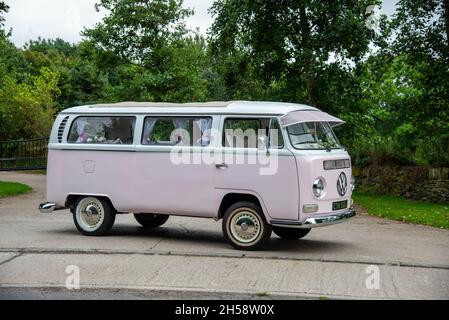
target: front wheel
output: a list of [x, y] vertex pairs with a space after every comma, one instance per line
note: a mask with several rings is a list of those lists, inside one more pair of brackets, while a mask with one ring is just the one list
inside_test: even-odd
[[311, 230], [310, 228], [305, 229], [301, 229], [284, 227], [273, 227], [273, 232], [281, 238], [285, 240], [297, 240], [307, 235]]
[[161, 226], [162, 225], [169, 219], [168, 215], [155, 214], [143, 213], [135, 213], [134, 216], [137, 222], [144, 227], [152, 228]]
[[75, 209], [73, 213], [74, 222], [77, 228], [82, 234], [92, 236], [98, 236], [105, 235], [113, 226], [115, 219], [115, 212], [109, 202], [102, 198], [92, 197], [83, 197], [78, 200], [75, 206]]
[[272, 230], [270, 225], [266, 222], [261, 209], [259, 206], [251, 202], [242, 201], [236, 203], [228, 208], [224, 214], [222, 226], [224, 236], [234, 248], [242, 250], [255, 250], [261, 248], [267, 241], [270, 237]]

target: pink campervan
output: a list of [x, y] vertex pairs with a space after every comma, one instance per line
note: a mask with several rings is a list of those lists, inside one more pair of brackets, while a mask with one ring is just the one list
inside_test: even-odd
[[78, 231], [86, 235], [104, 235], [112, 228], [116, 214], [133, 213], [138, 223], [149, 228], [161, 226], [172, 215], [222, 219], [223, 235], [237, 249], [253, 249], [261, 247], [269, 238], [272, 231], [284, 239], [298, 239], [303, 237], [313, 228], [342, 222], [354, 216], [351, 197], [354, 186], [349, 155], [337, 140], [332, 128], [344, 122], [311, 106], [288, 103], [237, 101], [180, 104], [130, 102], [76, 107], [64, 110], [56, 118], [48, 146], [47, 201], [39, 206], [41, 213], [70, 207]]

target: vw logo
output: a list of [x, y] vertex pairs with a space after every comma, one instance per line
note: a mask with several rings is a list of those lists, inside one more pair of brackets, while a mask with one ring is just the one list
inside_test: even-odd
[[344, 196], [346, 194], [347, 190], [347, 178], [344, 172], [342, 172], [339, 176], [337, 182], [337, 190], [340, 196]]

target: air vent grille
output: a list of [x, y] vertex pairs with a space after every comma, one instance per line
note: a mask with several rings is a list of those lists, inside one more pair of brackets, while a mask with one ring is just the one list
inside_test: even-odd
[[58, 142], [61, 143], [62, 141], [64, 130], [69, 117], [68, 115], [67, 117], [66, 117], [61, 121], [58, 131]]
[[350, 168], [350, 160], [348, 159], [340, 159], [336, 160], [327, 160], [323, 162], [323, 166], [325, 170], [330, 170], [339, 169]]

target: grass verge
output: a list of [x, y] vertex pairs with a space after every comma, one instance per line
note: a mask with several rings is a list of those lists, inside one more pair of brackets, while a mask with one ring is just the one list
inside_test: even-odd
[[21, 173], [32, 174], [37, 174], [46, 175], [47, 171], [45, 170], [23, 170], [25, 171], [21, 171]]
[[359, 192], [355, 192], [353, 196], [354, 202], [365, 208], [369, 214], [381, 217], [400, 221], [410, 223], [427, 225], [435, 227], [449, 229], [449, 204], [442, 204], [420, 201], [410, 200], [394, 195], [382, 195], [371, 193]]
[[24, 193], [28, 192], [32, 190], [32, 188], [27, 185], [15, 182], [12, 182], [0, 181], [0, 197], [10, 196]]

